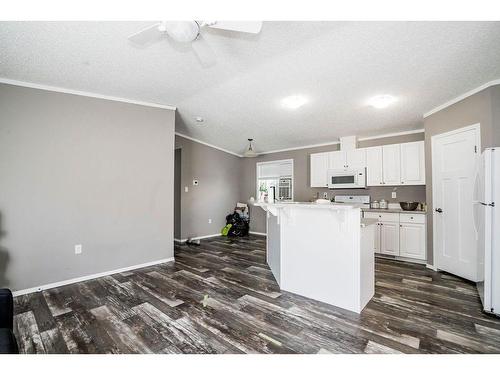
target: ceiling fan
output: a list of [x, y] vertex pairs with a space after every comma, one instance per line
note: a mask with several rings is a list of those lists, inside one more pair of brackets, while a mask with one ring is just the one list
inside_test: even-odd
[[201, 34], [202, 29], [209, 28], [239, 32], [257, 34], [261, 31], [262, 25], [262, 21], [196, 21], [164, 21], [156, 23], [141, 30], [129, 36], [128, 39], [133, 43], [140, 46], [144, 46], [167, 37], [176, 42], [181, 43], [190, 43], [193, 50], [202, 63], [202, 65], [211, 65], [216, 61], [213, 52], [203, 38]]

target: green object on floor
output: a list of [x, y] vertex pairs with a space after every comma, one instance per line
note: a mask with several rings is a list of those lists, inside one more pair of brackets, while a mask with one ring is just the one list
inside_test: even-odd
[[227, 236], [232, 226], [232, 224], [227, 224], [221, 231], [222, 236]]

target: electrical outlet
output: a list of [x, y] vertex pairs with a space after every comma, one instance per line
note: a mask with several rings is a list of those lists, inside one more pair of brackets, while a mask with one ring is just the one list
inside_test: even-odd
[[199, 183], [200, 182], [196, 179], [193, 179], [193, 183], [192, 181], [193, 185], [193, 186], [197, 186]]
[[186, 185], [184, 189], [184, 190], [186, 194], [189, 190], [188, 185], [187, 187]]
[[208, 220], [209, 225], [210, 224], [212, 223], [212, 219], [210, 217]]
[[324, 199], [328, 199], [328, 192], [324, 192], [323, 195], [323, 197]]
[[397, 194], [394, 190], [392, 193], [392, 198], [395, 199], [397, 198]]
[[78, 244], [74, 246], [75, 255], [76, 253], [77, 255], [82, 253], [82, 245], [80, 244]]

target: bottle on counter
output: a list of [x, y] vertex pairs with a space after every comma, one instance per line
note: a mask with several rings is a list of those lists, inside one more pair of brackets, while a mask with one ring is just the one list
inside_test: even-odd
[[380, 209], [386, 209], [388, 208], [388, 204], [386, 200], [385, 199], [381, 199], [380, 202]]
[[371, 208], [375, 209], [379, 209], [380, 207], [379, 201], [376, 200], [371, 203]]

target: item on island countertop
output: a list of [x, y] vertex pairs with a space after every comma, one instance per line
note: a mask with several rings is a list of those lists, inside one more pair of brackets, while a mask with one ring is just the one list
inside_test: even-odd
[[375, 209], [379, 209], [380, 207], [379, 201], [376, 200], [371, 203], [371, 208]]
[[255, 198], [254, 197], [250, 197], [248, 201], [249, 204], [253, 205], [255, 202]]
[[416, 210], [419, 205], [419, 202], [400, 202], [401, 209], [405, 211], [412, 211]]
[[331, 201], [327, 199], [323, 199], [319, 198], [321, 199], [316, 199], [316, 201], [315, 202], [319, 204], [330, 204], [331, 202]]
[[388, 208], [388, 204], [386, 200], [385, 199], [381, 199], [380, 202], [380, 209], [386, 209]]

